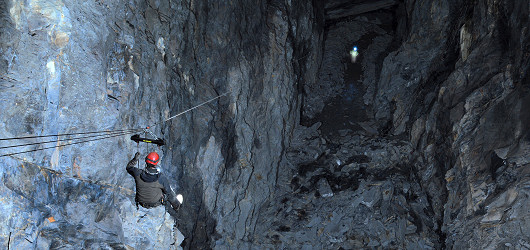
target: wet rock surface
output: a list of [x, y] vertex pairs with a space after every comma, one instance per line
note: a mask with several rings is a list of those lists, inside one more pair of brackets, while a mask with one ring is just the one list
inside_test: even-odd
[[[163, 61], [163, 35], [170, 27], [159, 22], [165, 15], [157, 9], [167, 9], [162, 3], [129, 2], [121, 1], [108, 2], [92, 1], [1, 1], [0, 8], [1, 101], [4, 110], [1, 114], [0, 134], [2, 138], [109, 130], [120, 130], [144, 126], [169, 111], [166, 95], [152, 94], [163, 89], [166, 74]], [[115, 248], [178, 248], [176, 241], [180, 236], [174, 220], [162, 207], [147, 211], [137, 210], [134, 200], [134, 180], [125, 172], [125, 165], [138, 148], [123, 133], [110, 139], [99, 140], [62, 147], [53, 147], [79, 141], [66, 136], [47, 138], [54, 143], [3, 149], [1, 154], [46, 148], [52, 149], [1, 158], [2, 228], [2, 249]], [[44, 140], [25, 139], [17, 141], [2, 141], [2, 146], [33, 143]], [[175, 186], [174, 170], [165, 166], [164, 171]], [[147, 153], [148, 148], [141, 148], [142, 155]], [[165, 158], [163, 165], [170, 166]], [[57, 144], [56, 139], [65, 140]]]

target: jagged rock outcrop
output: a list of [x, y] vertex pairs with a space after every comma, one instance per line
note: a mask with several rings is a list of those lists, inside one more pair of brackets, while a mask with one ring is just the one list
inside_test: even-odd
[[429, 202], [435, 212], [444, 246], [448, 248], [483, 248], [524, 247], [529, 239], [528, 230], [514, 230], [514, 228], [527, 228], [525, 222], [530, 215], [519, 208], [528, 204], [528, 196], [523, 194], [528, 181], [526, 170], [528, 163], [528, 88], [530, 81], [528, 77], [530, 36], [526, 30], [529, 24], [529, 4], [517, 1], [491, 1], [457, 2], [443, 1], [437, 4], [407, 4], [410, 27], [409, 37], [396, 53], [392, 53], [385, 59], [378, 87], [376, 117], [381, 121], [392, 121], [391, 134], [410, 133], [411, 142], [415, 145], [417, 160], [414, 167], [422, 176], [422, 186], [429, 195]]

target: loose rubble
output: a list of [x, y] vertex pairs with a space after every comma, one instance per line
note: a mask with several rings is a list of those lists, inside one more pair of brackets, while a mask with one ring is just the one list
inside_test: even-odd
[[[293, 166], [290, 171], [292, 177], [283, 180], [276, 201], [262, 210], [257, 230], [269, 233], [255, 240], [271, 247], [280, 243], [293, 249], [311, 246], [315, 248], [340, 248], [347, 249], [367, 247], [400, 248], [435, 248], [441, 244], [433, 240], [436, 234], [432, 225], [436, 223], [433, 219], [431, 209], [428, 205], [427, 198], [413, 172], [410, 164], [412, 148], [407, 141], [399, 140], [377, 139], [364, 136], [362, 132], [346, 131], [344, 135], [351, 139], [347, 142], [326, 141], [323, 145], [320, 137], [311, 136], [319, 133], [316, 126], [309, 128], [299, 128], [309, 137], [299, 137], [293, 142], [294, 148], [290, 148], [289, 161]], [[305, 151], [304, 142], [308, 145], [321, 145], [319, 158], [312, 157], [314, 149], [310, 147]]]

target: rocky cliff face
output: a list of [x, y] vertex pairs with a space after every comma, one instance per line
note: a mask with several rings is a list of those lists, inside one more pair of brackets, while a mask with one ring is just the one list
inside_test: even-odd
[[[30, 1], [4, 0], [0, 5], [0, 99], [2, 103], [0, 130], [1, 138], [137, 128], [158, 124], [149, 129], [168, 143], [159, 149], [142, 143], [139, 147], [124, 134], [113, 138], [62, 147], [57, 143], [0, 149], [1, 154], [51, 147], [45, 150], [0, 158], [2, 178], [0, 228], [3, 248], [177, 248], [179, 244], [186, 248], [353, 248], [372, 247], [395, 248], [525, 248], [530, 244], [528, 219], [529, 103], [530, 4], [523, 1], [354, 1], [182, 1]], [[162, 156], [161, 169], [184, 197], [184, 205], [177, 211], [135, 209], [133, 181], [123, 169], [136, 150], [143, 154], [156, 149]], [[224, 93], [224, 97], [169, 121], [164, 120], [194, 105]], [[359, 46], [360, 56], [354, 63], [347, 54], [353, 45]], [[1, 141], [0, 148], [12, 145], [10, 141]], [[23, 145], [36, 142], [25, 138]], [[65, 143], [75, 142], [64, 135]]]
[[173, 110], [180, 110], [200, 100], [230, 91], [229, 98], [221, 99], [218, 104], [199, 110], [171, 123], [167, 132], [170, 143], [172, 165], [180, 166], [178, 174], [182, 189], [191, 204], [182, 208], [181, 217], [182, 228], [190, 237], [187, 242], [191, 248], [207, 246], [245, 248], [255, 244], [254, 239], [260, 207], [270, 201], [282, 169], [281, 163], [295, 126], [299, 122], [300, 99], [299, 88], [306, 82], [314, 82], [319, 60], [319, 50], [322, 39], [322, 25], [318, 25], [318, 20], [323, 20], [310, 2], [273, 1], [254, 3], [243, 1], [224, 3], [212, 2], [192, 3], [188, 19], [182, 25], [184, 36], [177, 41], [179, 54], [174, 58], [176, 66], [171, 74], [172, 83], [170, 87], [171, 96], [181, 96], [185, 102], [180, 102], [176, 99], [170, 101]]
[[[159, 120], [162, 115], [169, 113], [166, 90], [165, 44], [168, 39], [169, 22], [158, 9], [169, 10], [169, 6], [160, 6], [161, 3], [80, 1], [2, 1], [0, 12], [2, 18], [0, 35], [1, 73], [2, 126], [1, 130], [2, 138], [109, 130], [121, 130], [141, 127]], [[163, 209], [149, 215], [153, 219], [142, 221], [138, 219], [147, 212], [137, 211], [134, 202], [134, 184], [123, 168], [136, 149], [135, 145], [123, 135], [109, 139], [58, 147], [63, 144], [79, 142], [68, 137], [2, 141], [3, 146], [61, 139], [65, 141], [15, 148], [3, 149], [2, 154], [51, 147], [52, 149], [1, 158], [2, 172], [2, 222], [3, 248], [90, 248], [130, 246], [137, 248], [151, 246], [164, 248], [174, 243], [178, 234], [170, 217], [166, 216]], [[166, 171], [171, 176], [175, 171], [167, 166]]]
[[[267, 200], [274, 189], [284, 149], [299, 118], [299, 86], [305, 81], [313, 81], [319, 59], [318, 48], [323, 36], [312, 3], [266, 2], [261, 3], [204, 1], [179, 2], [167, 1], [115, 1], [111, 3], [96, 1], [3, 1], [1, 9], [2, 22], [1, 43], [2, 103], [6, 111], [2, 113], [2, 138], [10, 137], [138, 128], [158, 123], [151, 131], [167, 140], [168, 145], [158, 151], [163, 154], [162, 169], [185, 196], [186, 202], [177, 215], [179, 226], [187, 237], [185, 245], [193, 248], [232, 244], [243, 247], [253, 233], [259, 206]], [[134, 184], [123, 168], [136, 150], [145, 154], [154, 148], [143, 145], [139, 148], [124, 135], [113, 139], [63, 147], [2, 158], [3, 197], [2, 234], [6, 240], [1, 243], [7, 247], [114, 247], [121, 246], [166, 248], [175, 246], [177, 231], [173, 230], [174, 223], [159, 216], [152, 219], [140, 220], [134, 206]], [[228, 97], [166, 123], [165, 119], [200, 102], [226, 92]], [[154, 228], [173, 237], [158, 239], [146, 233]], [[7, 149], [5, 153], [33, 150], [36, 146]]]
[[447, 2], [437, 4], [406, 3], [410, 26], [408, 38], [397, 51], [385, 58], [375, 101], [375, 117], [380, 123], [391, 122], [390, 133], [396, 135], [406, 133], [415, 149], [414, 169], [421, 178], [420, 184], [427, 194], [437, 222], [441, 227], [441, 243], [448, 248], [482, 248], [523, 247], [528, 244], [529, 230], [511, 231], [515, 228], [527, 228], [526, 220], [530, 214], [518, 208], [528, 203], [525, 187], [528, 183], [528, 99], [529, 35], [527, 29], [529, 22], [529, 4], [515, 1], [497, 2], [493, 1], [459, 2]]

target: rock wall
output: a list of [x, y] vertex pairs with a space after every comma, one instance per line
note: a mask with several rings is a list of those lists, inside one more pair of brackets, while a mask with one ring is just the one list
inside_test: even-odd
[[[0, 45], [1, 100], [6, 112], [2, 112], [1, 137], [8, 137], [136, 128], [157, 124], [150, 130], [165, 139], [168, 145], [160, 149], [162, 170], [185, 197], [185, 204], [177, 213], [178, 225], [187, 237], [186, 247], [245, 247], [251, 244], [259, 206], [267, 201], [274, 188], [282, 155], [294, 126], [299, 120], [300, 95], [298, 90], [304, 82], [314, 82], [322, 37], [322, 14], [315, 10], [311, 2], [303, 3], [276, 1], [245, 2], [193, 1], [13, 1], [2, 1], [0, 12], [2, 19]], [[158, 219], [137, 221], [134, 205], [134, 184], [123, 168], [137, 149], [144, 154], [155, 148], [143, 145], [139, 148], [124, 135], [113, 139], [50, 149], [2, 158], [2, 194], [10, 200], [2, 200], [3, 246], [20, 247], [112, 247], [121, 246], [167, 248], [167, 240], [155, 239], [142, 233], [162, 222]], [[228, 95], [210, 104], [167, 122], [167, 118], [194, 105], [223, 93]], [[163, 221], [161, 230], [176, 236], [171, 222]], [[8, 153], [35, 149], [36, 145], [2, 151]], [[73, 228], [82, 233], [67, 234]]]
[[[0, 5], [0, 99], [4, 108], [0, 115], [0, 138], [22, 136], [138, 128], [155, 124], [150, 130], [168, 143], [160, 149], [162, 169], [186, 200], [183, 206], [173, 214], [176, 222], [161, 209], [145, 211], [134, 208], [134, 184], [123, 168], [137, 150], [144, 154], [156, 148], [142, 144], [139, 148], [126, 136], [63, 147], [53, 142], [50, 149], [1, 158], [0, 232], [3, 248], [125, 248], [176, 248], [182, 239], [175, 226], [187, 237], [182, 246], [189, 248], [251, 248], [287, 246], [294, 241], [300, 248], [313, 246], [312, 241], [355, 247], [398, 247], [471, 248], [528, 247], [528, 206], [529, 82], [529, 4], [524, 1], [405, 1], [397, 7], [394, 33], [379, 27], [379, 23], [361, 18], [349, 21], [358, 27], [342, 24], [325, 34], [323, 1], [177, 1], [161, 0], [139, 1], [2, 1]], [[312, 119], [341, 86], [340, 69], [336, 73], [330, 65], [340, 59], [340, 45], [361, 39], [370, 27], [376, 28], [376, 41], [366, 49], [376, 53], [361, 64], [365, 75], [359, 86], [366, 92], [361, 96], [365, 115], [357, 121], [362, 135], [342, 134], [328, 142], [315, 129], [296, 128], [303, 114]], [[201, 102], [222, 94], [216, 101], [171, 120], [166, 119]], [[1, 154], [43, 148], [35, 145], [2, 149]], [[350, 206], [349, 200], [355, 201], [356, 214], [327, 205]], [[288, 215], [289, 228], [270, 217]], [[330, 34], [340, 37], [342, 42], [322, 41]], [[393, 226], [401, 229], [400, 234], [384, 234]], [[340, 227], [341, 217], [356, 227]], [[284, 197], [295, 191], [290, 208]], [[300, 236], [303, 231], [323, 238]], [[295, 161], [286, 154], [304, 155]], [[313, 187], [320, 196], [308, 195]], [[262, 233], [273, 228], [281, 233]], [[369, 220], [360, 215], [373, 213]], [[2, 140], [0, 147], [12, 145]], [[326, 49], [337, 54], [322, 54]], [[317, 213], [307, 213], [311, 206]]]
[[[169, 109], [166, 92], [165, 42], [169, 34], [169, 21], [159, 9], [169, 10], [168, 6], [160, 6], [160, 2], [128, 1], [15, 1], [3, 1], [0, 5], [0, 54], [1, 94], [2, 107], [0, 133], [2, 138], [32, 135], [41, 135], [138, 128], [157, 122]], [[125, 166], [137, 149], [126, 135], [113, 138], [62, 147], [58, 144], [77, 142], [66, 137], [61, 137], [65, 142], [5, 149], [2, 154], [48, 147], [52, 149], [0, 158], [2, 176], [1, 231], [3, 248], [58, 248], [143, 247], [168, 248], [175, 240], [174, 222], [160, 210], [147, 216], [150, 220], [138, 221], [147, 212], [137, 211], [134, 202], [134, 182], [125, 171]], [[32, 138], [19, 141], [2, 141], [2, 146], [36, 142]], [[160, 236], [144, 233], [157, 228]], [[168, 160], [164, 158], [162, 166], [169, 166]], [[144, 155], [148, 150], [143, 147], [139, 149]], [[160, 135], [161, 126], [153, 131]], [[44, 140], [57, 140], [55, 136]]]
[[441, 239], [447, 248], [479, 248], [526, 247], [530, 238], [528, 231], [516, 228], [528, 228], [527, 221], [530, 215], [523, 207], [529, 203], [526, 187], [528, 183], [528, 100], [529, 96], [528, 59], [530, 36], [527, 30], [530, 4], [518, 1], [442, 1], [429, 3], [413, 1], [405, 1], [409, 28], [408, 36], [399, 49], [385, 58], [380, 80], [377, 87], [375, 118], [379, 120], [380, 128], [387, 128], [392, 135], [407, 134], [416, 149], [414, 169], [420, 175], [422, 187], [429, 195], [429, 203], [435, 212]]
[[169, 94], [178, 97], [169, 103], [172, 111], [180, 110], [206, 99], [228, 92], [227, 98], [221, 98], [216, 104], [197, 110], [171, 122], [167, 134], [170, 139], [171, 163], [176, 166], [183, 166], [177, 174], [180, 179], [184, 196], [188, 198], [189, 205], [182, 208], [180, 215], [183, 232], [191, 237], [184, 243], [191, 248], [213, 247], [218, 248], [248, 248], [254, 244], [255, 229], [260, 206], [268, 201], [274, 191], [281, 162], [295, 124], [299, 121], [300, 94], [298, 89], [306, 82], [314, 81], [318, 66], [322, 36], [322, 16], [313, 7], [311, 2], [271, 1], [254, 2], [242, 1], [222, 3], [218, 1], [195, 2], [189, 8], [188, 17], [181, 28], [186, 32], [173, 44], [177, 45], [174, 63]]

